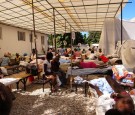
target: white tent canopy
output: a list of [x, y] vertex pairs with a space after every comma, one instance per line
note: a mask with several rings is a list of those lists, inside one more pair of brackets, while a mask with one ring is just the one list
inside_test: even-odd
[[135, 22], [129, 21], [124, 21], [123, 26], [127, 32], [128, 35], [130, 39], [131, 39], [135, 40]]
[[129, 68], [133, 68], [135, 65], [134, 61], [135, 59], [135, 31], [134, 33], [135, 27], [135, 22], [132, 22], [123, 20], [123, 25], [122, 30], [123, 28], [122, 38], [123, 42], [122, 40], [122, 46], [121, 43], [121, 20], [117, 19], [106, 19], [105, 24], [104, 22], [104, 27], [103, 27], [101, 36], [99, 44], [99, 49], [100, 47], [103, 51], [105, 55], [109, 55], [114, 53], [117, 45], [118, 47], [118, 52], [117, 52], [118, 54], [122, 60], [125, 66]]
[[[55, 13], [56, 27], [56, 33], [64, 33], [65, 31], [65, 25], [66, 27], [66, 32], [70, 32], [70, 26], [72, 30], [73, 31], [92, 31], [96, 30], [97, 31], [101, 31], [103, 26], [104, 20], [108, 18], [112, 18], [117, 17], [120, 12], [121, 3], [123, 3], [123, 8], [125, 5], [127, 1], [128, 3], [128, 0], [33, 0], [34, 1], [35, 21], [36, 31], [49, 34], [54, 32], [54, 25], [53, 20], [54, 22], [53, 8]], [[18, 27], [29, 29], [29, 30], [33, 30], [33, 26], [32, 7], [32, 0], [4, 0], [0, 0], [0, 22], [6, 24], [7, 24]]]

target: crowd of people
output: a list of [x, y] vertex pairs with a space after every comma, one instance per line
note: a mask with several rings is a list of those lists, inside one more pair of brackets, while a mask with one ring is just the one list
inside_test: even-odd
[[28, 53], [24, 53], [23, 55], [18, 54], [20, 53], [13, 54], [9, 53], [10, 52], [4, 53], [4, 55], [0, 60], [0, 66], [4, 67], [5, 66], [19, 65], [20, 61], [25, 61], [29, 62], [35, 60], [36, 58], [36, 50], [34, 49], [32, 49], [32, 52], [29, 57], [27, 54]]
[[[22, 64], [22, 61], [28, 62], [27, 66], [30, 68], [34, 66], [35, 66], [34, 68], [40, 69], [43, 77], [46, 81], [52, 81], [53, 90], [54, 90], [58, 89], [56, 87], [59, 83], [59, 86], [62, 86], [66, 84], [66, 77], [65, 79], [66, 73], [61, 70], [60, 65], [60, 56], [71, 57], [69, 58], [76, 60], [74, 59], [79, 59], [79, 64], [77, 60], [77, 64], [80, 69], [81, 68], [96, 68], [100, 66], [100, 65], [94, 62], [84, 62], [84, 59], [95, 59], [102, 60], [102, 56], [105, 57], [102, 53], [102, 51], [100, 48], [99, 51], [95, 51], [94, 48], [86, 50], [84, 48], [81, 52], [81, 49], [78, 47], [71, 51], [71, 48], [65, 48], [67, 49], [62, 48], [57, 51], [56, 51], [52, 48], [48, 48], [47, 55], [46, 53], [45, 60], [42, 60], [42, 61], [38, 59], [36, 61], [36, 58], [38, 58], [37, 54], [35, 49], [32, 49], [32, 52], [30, 56], [29, 57], [26, 53], [22, 56], [19, 55], [19, 53], [16, 53], [14, 59], [14, 60], [12, 63], [11, 60], [12, 60], [11, 55], [10, 53], [5, 53], [1, 60], [1, 66], [4, 67], [15, 65], [19, 65], [21, 61]], [[105, 61], [102, 62], [106, 63]], [[85, 55], [84, 57], [82, 56]], [[38, 67], [37, 65], [38, 63]]]
[[[40, 65], [42, 78], [44, 82], [44, 84], [48, 82], [50, 82], [51, 86], [51, 92], [54, 92], [58, 90], [58, 87], [64, 87], [67, 83], [66, 73], [60, 68], [60, 62], [61, 56], [63, 56], [68, 57], [74, 61], [78, 60], [76, 64], [79, 68], [96, 68], [100, 67], [105, 66], [109, 63], [109, 59], [105, 56], [100, 48], [97, 51], [97, 48], [92, 48], [87, 50], [83, 49], [82, 50], [78, 47], [72, 50], [71, 52], [71, 48], [65, 48], [67, 49], [62, 48], [57, 51], [51, 48], [49, 48], [45, 56], [45, 59], [41, 61], [38, 59], [37, 52], [35, 49], [32, 49], [32, 52], [30, 56], [29, 57], [26, 53], [22, 56], [21, 57], [17, 52], [14, 58], [14, 63], [11, 63], [11, 54], [9, 53], [5, 53], [1, 60], [1, 66], [4, 67], [12, 65], [12, 64], [19, 65], [22, 60], [30, 63], [31, 64], [35, 63], [35, 67], [36, 66], [38, 70]], [[112, 71], [110, 72], [109, 73], [109, 77], [106, 78], [107, 80], [110, 84], [115, 92], [110, 96], [112, 97], [116, 100], [115, 109], [108, 110], [105, 114], [108, 115], [112, 115], [116, 114], [121, 115], [134, 115], [134, 107], [133, 100], [131, 99], [129, 94], [125, 92], [125, 90], [118, 85], [117, 82], [112, 79], [113, 73], [112, 75]], [[0, 92], [0, 115], [2, 111], [2, 105], [1, 103], [10, 103], [10, 105], [9, 106], [5, 105], [5, 107], [9, 107], [12, 105], [12, 101], [11, 100], [7, 95], [9, 92], [3, 85], [0, 85], [1, 90]], [[96, 90], [99, 97], [103, 95], [103, 92], [100, 91], [98, 87], [91, 84], [89, 84], [89, 86]], [[95, 60], [102, 63], [103, 64], [94, 62], [96, 61], [91, 61], [91, 60]], [[5, 96], [7, 96], [7, 102], [5, 102]], [[36, 62], [38, 62], [38, 66], [37, 67]], [[4, 92], [6, 91], [8, 93], [3, 93], [4, 90]], [[85, 62], [84, 60], [89, 60]], [[2, 73], [1, 71], [0, 69], [0, 73]], [[2, 88], [4, 89], [2, 92]], [[6, 112], [8, 112], [11, 110], [9, 109], [10, 110]]]
[[80, 56], [85, 55], [85, 57], [83, 58], [90, 59], [94, 59], [95, 56], [99, 55], [103, 55], [101, 54], [99, 54], [103, 52], [102, 51], [100, 48], [99, 51], [100, 53], [98, 54], [96, 53], [98, 52], [96, 48], [95, 50], [95, 47], [91, 48], [87, 49], [89, 50], [81, 49], [78, 47], [77, 47], [72, 50], [74, 51], [71, 51], [71, 48], [60, 48], [58, 51], [58, 53], [62, 56], [66, 56], [67, 57], [71, 56], [72, 53], [73, 58], [82, 57]]

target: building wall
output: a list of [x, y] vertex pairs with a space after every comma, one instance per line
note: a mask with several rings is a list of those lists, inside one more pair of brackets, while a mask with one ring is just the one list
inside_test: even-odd
[[[30, 35], [31, 31], [26, 30], [22, 29], [9, 26], [5, 25], [1, 25], [0, 23], [0, 27], [2, 27], [2, 39], [0, 39], [0, 57], [2, 57], [3, 56], [5, 52], [9, 52], [13, 54], [18, 53], [21, 55], [23, 55], [25, 53], [30, 54], [31, 52], [31, 48]], [[41, 40], [41, 36], [45, 36], [45, 45], [42, 46], [45, 48], [46, 51], [48, 46], [47, 41], [47, 35], [39, 33], [36, 33], [37, 37], [36, 43], [37, 41], [37, 47], [38, 53], [41, 53], [39, 54], [43, 53], [42, 50]], [[25, 41], [18, 41], [18, 33], [17, 33], [18, 31], [25, 32]], [[35, 47], [34, 42], [33, 41], [32, 46], [34, 49]]]

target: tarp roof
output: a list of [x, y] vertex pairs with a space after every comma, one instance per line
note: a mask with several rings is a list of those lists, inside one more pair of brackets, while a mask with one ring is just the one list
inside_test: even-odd
[[[105, 19], [108, 18], [113, 18], [117, 16], [120, 12], [120, 5], [122, 1], [123, 3], [123, 8], [128, 0], [32, 0], [34, 1], [35, 21], [36, 31], [39, 31], [47, 34], [54, 33], [54, 25], [53, 8], [55, 9], [56, 29], [56, 33], [64, 33], [65, 31], [65, 24], [66, 26], [66, 32], [70, 32], [70, 25], [73, 32], [74, 31], [101, 31]], [[28, 29], [33, 30], [32, 11], [32, 1], [30, 0], [0, 0], [0, 22], [3, 23], [19, 27]]]

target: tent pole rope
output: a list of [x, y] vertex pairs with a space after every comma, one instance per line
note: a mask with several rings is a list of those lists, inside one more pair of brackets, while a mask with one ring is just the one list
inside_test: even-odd
[[[37, 54], [38, 56], [37, 51], [37, 47], [36, 40], [37, 38], [35, 28], [35, 20], [34, 9], [34, 5], [33, 0], [32, 1], [32, 11], [33, 21], [33, 25], [34, 37], [35, 46], [36, 54], [36, 60], [37, 70], [38, 72], [38, 67]], [[38, 80], [39, 78], [39, 73], [38, 75]]]

